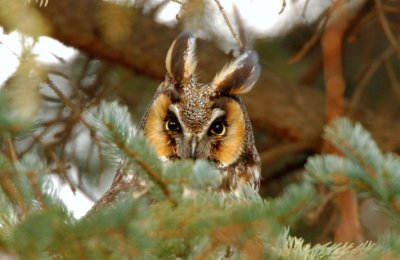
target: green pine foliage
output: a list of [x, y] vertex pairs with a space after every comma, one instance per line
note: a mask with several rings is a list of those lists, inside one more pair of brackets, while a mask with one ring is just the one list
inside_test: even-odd
[[322, 245], [320, 244], [313, 246], [304, 242], [302, 238], [288, 236], [288, 232], [284, 232], [278, 237], [277, 241], [271, 249], [270, 259], [291, 259], [295, 260], [312, 259], [335, 259], [339, 260], [344, 259], [367, 259], [374, 250], [374, 245], [371, 243], [367, 243], [357, 246], [349, 244], [338, 244], [330, 243]]
[[400, 215], [400, 159], [397, 155], [390, 153], [385, 154], [380, 151], [376, 143], [368, 132], [358, 123], [354, 124], [348, 119], [341, 118], [335, 121], [331, 126], [326, 128], [325, 134], [325, 138], [334, 144], [345, 156], [341, 157], [332, 155], [316, 156], [309, 159], [306, 168], [309, 173], [308, 178], [315, 183], [324, 183], [329, 186], [336, 187], [352, 185], [357, 190], [361, 193], [366, 193], [373, 197], [389, 211], [394, 215], [393, 220], [398, 223]]
[[[319, 198], [314, 184], [323, 184], [332, 189], [352, 186], [362, 194], [367, 194], [373, 197], [391, 213], [394, 221], [399, 221], [400, 189], [399, 185], [400, 160], [396, 155], [382, 153], [368, 133], [358, 124], [354, 124], [347, 119], [339, 119], [325, 131], [325, 137], [344, 153], [344, 157], [320, 155], [310, 158], [306, 166], [307, 174], [303, 182], [289, 186], [280, 197], [264, 199], [250, 189], [244, 191], [246, 195], [242, 200], [211, 191], [219, 184], [218, 171], [206, 161], [183, 161], [163, 163], [158, 159], [142, 134], [136, 131], [132, 123], [127, 109], [116, 102], [102, 104], [88, 115], [88, 121], [94, 128], [102, 143], [104, 156], [124, 169], [133, 171], [148, 183], [147, 193], [156, 201], [150, 205], [146, 196], [135, 197], [128, 193], [111, 206], [104, 207], [81, 219], [74, 219], [58, 199], [48, 180], [49, 168], [41, 157], [29, 154], [20, 159], [0, 155], [0, 253], [7, 256], [25, 259], [216, 259], [228, 256], [233, 259], [376, 259], [385, 256], [395, 258], [400, 256], [400, 240], [396, 228], [375, 243], [366, 243], [359, 246], [333, 243], [312, 245], [302, 238], [289, 235], [289, 229], [293, 229], [305, 215], [318, 205]], [[16, 133], [10, 130], [10, 121], [5, 120], [4, 110], [0, 110], [0, 127], [3, 140], [16, 137]]]

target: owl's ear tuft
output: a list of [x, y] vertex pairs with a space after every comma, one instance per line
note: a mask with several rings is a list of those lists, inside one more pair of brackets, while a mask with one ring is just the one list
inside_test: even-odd
[[197, 63], [195, 52], [196, 38], [194, 34], [188, 31], [184, 31], [178, 36], [172, 44], [167, 54], [166, 59], [166, 68], [169, 76], [173, 83], [180, 85], [184, 85], [188, 83], [194, 75]]
[[253, 51], [247, 51], [241, 55], [233, 61], [225, 66], [215, 77], [213, 81], [213, 85], [215, 88], [215, 90], [223, 95], [234, 95], [246, 93], [250, 91], [258, 79], [260, 74], [260, 67], [258, 61], [258, 55]]

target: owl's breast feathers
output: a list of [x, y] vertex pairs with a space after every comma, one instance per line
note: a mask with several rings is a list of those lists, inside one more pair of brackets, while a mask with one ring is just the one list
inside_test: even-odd
[[239, 158], [236, 163], [225, 167], [220, 168], [221, 178], [221, 183], [217, 190], [227, 193], [231, 193], [237, 197], [241, 197], [244, 186], [248, 186], [254, 190], [258, 191], [260, 183], [260, 159], [258, 153], [254, 153], [255, 149], [254, 150], [245, 152], [240, 156], [243, 158]]

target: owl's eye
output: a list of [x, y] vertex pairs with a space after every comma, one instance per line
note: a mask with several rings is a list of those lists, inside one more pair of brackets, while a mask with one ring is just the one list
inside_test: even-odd
[[167, 120], [165, 122], [165, 130], [169, 131], [173, 131], [176, 132], [180, 130], [180, 126], [179, 123], [176, 118], [167, 118]]
[[225, 134], [226, 130], [226, 126], [224, 122], [222, 121], [215, 121], [211, 126], [209, 132], [214, 135], [221, 136], [223, 136]]

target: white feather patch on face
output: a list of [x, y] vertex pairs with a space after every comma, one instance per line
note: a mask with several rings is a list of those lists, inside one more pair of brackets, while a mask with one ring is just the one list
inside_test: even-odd
[[210, 124], [216, 119], [226, 114], [226, 112], [225, 111], [218, 108], [214, 108], [216, 109], [213, 109], [210, 121]]

